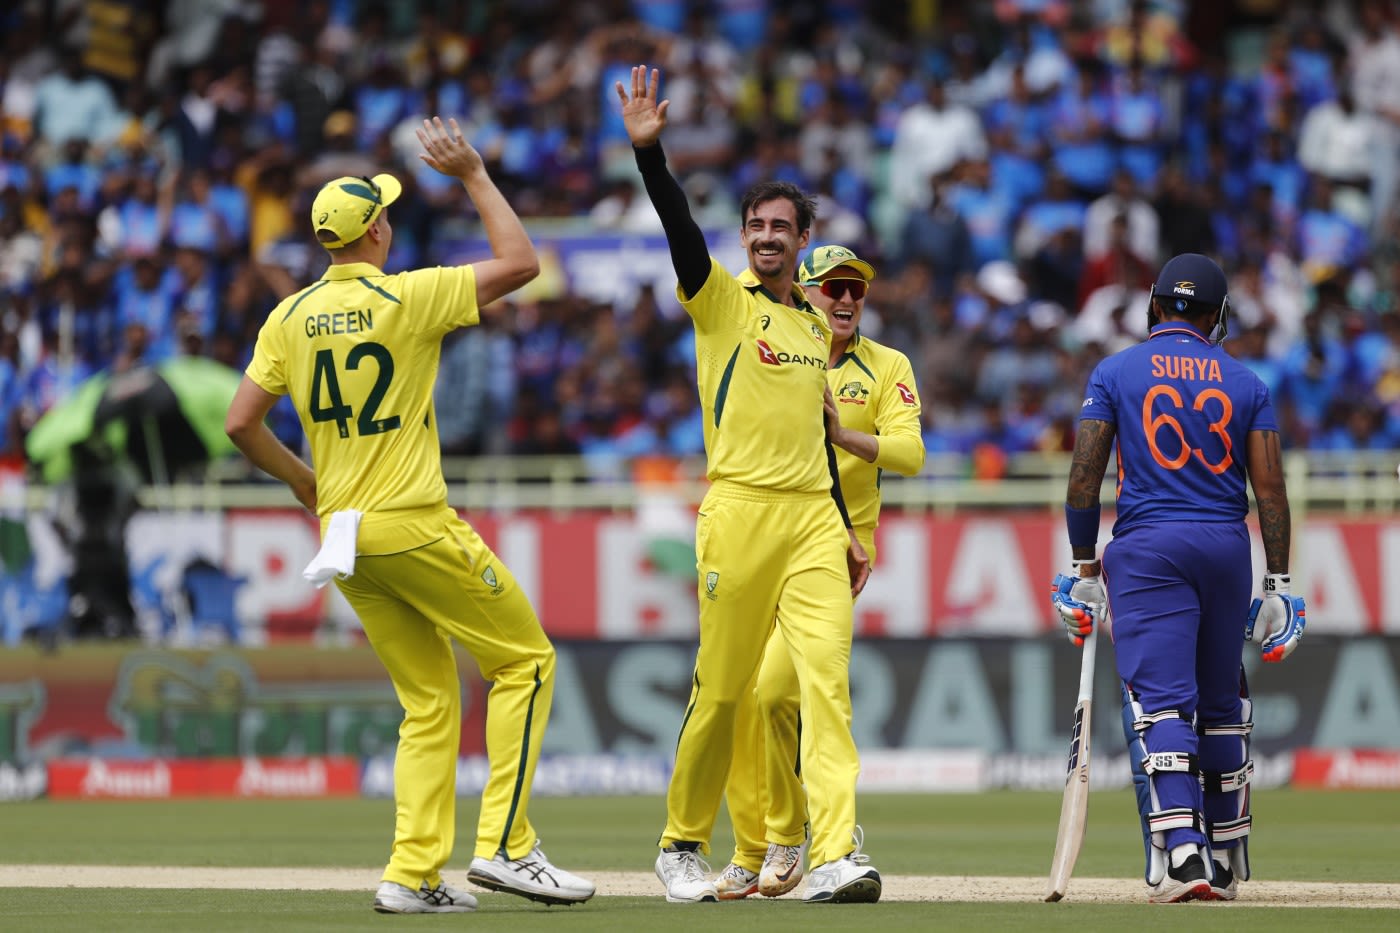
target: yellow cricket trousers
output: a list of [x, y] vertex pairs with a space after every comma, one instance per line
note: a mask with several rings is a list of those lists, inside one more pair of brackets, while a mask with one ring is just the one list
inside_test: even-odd
[[734, 752], [736, 710], [751, 698], [754, 677], [774, 627], [792, 662], [798, 680], [802, 723], [801, 753], [813, 833], [812, 858], [827, 861], [850, 853], [855, 825], [855, 788], [859, 763], [852, 735], [848, 676], [853, 610], [846, 561], [848, 539], [829, 493], [809, 494], [778, 492], [717, 481], [701, 505], [696, 534], [700, 638], [690, 700], [677, 743], [675, 767], [667, 795], [668, 820], [659, 845], [680, 841], [699, 842], [706, 853]]
[[354, 575], [337, 581], [391, 679], [404, 712], [394, 766], [396, 817], [393, 847], [383, 878], [417, 890], [423, 881], [435, 887], [454, 847], [457, 762], [460, 748], [461, 690], [451, 639], [459, 641], [474, 658], [484, 679], [492, 683], [488, 698], [485, 737], [491, 772], [483, 792], [474, 855], [490, 859], [502, 851], [509, 859], [525, 855], [538, 840], [528, 818], [529, 796], [554, 690], [555, 653], [528, 599], [508, 570], [469, 524], [453, 515], [443, 520], [442, 538], [400, 554], [358, 557]]
[[[763, 658], [748, 695], [737, 710], [735, 752], [726, 788], [726, 802], [735, 838], [734, 863], [750, 871], [759, 872], [769, 842], [791, 846], [799, 845], [805, 840], [808, 815], [799, 751], [801, 726], [799, 716], [800, 693], [797, 673], [779, 635], [775, 632], [765, 647]], [[874, 567], [876, 554], [873, 526], [859, 526], [855, 530]], [[813, 859], [812, 866], [824, 864]]]

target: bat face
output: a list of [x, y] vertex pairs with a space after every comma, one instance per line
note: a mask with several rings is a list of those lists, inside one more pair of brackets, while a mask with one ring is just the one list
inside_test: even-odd
[[1088, 801], [1092, 700], [1097, 638], [1100, 626], [1094, 626], [1085, 639], [1081, 659], [1078, 700], [1075, 711], [1065, 785], [1046, 901], [1055, 902], [1063, 897], [1084, 837]]
[[1048, 890], [1045, 900], [1050, 903], [1060, 900], [1065, 892], [1084, 837], [1088, 798], [1092, 700], [1084, 699], [1076, 707], [1064, 792]]

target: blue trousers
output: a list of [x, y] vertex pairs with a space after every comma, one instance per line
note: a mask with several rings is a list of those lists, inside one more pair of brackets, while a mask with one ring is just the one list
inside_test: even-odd
[[[1104, 550], [1103, 568], [1112, 621], [1112, 633], [1118, 674], [1144, 716], [1176, 711], [1137, 731], [1144, 752], [1148, 755], [1176, 753], [1191, 756], [1200, 771], [1219, 773], [1240, 768], [1247, 756], [1247, 745], [1237, 737], [1199, 737], [1205, 727], [1240, 724], [1246, 716], [1241, 676], [1242, 643], [1252, 590], [1251, 552], [1247, 528], [1243, 522], [1171, 522], [1140, 526], [1115, 537]], [[1208, 814], [1198, 774], [1185, 771], [1157, 771], [1149, 783], [1150, 800], [1143, 801], [1144, 816], [1187, 808], [1201, 817], [1196, 826], [1165, 829], [1165, 848], [1187, 843], [1205, 844], [1202, 822], [1229, 819], [1233, 801], [1221, 801], [1222, 813]]]

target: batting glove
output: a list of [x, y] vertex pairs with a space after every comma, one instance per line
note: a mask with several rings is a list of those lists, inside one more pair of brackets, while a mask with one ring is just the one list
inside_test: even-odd
[[1075, 646], [1083, 646], [1085, 637], [1092, 632], [1095, 620], [1101, 617], [1105, 611], [1107, 598], [1099, 576], [1085, 577], [1057, 574], [1052, 584], [1052, 603], [1067, 628], [1067, 635]]
[[1264, 662], [1280, 662], [1295, 650], [1303, 635], [1306, 625], [1306, 609], [1303, 597], [1290, 595], [1291, 579], [1288, 574], [1266, 574], [1262, 584], [1263, 596], [1252, 601], [1244, 634], [1245, 640], [1259, 643]]

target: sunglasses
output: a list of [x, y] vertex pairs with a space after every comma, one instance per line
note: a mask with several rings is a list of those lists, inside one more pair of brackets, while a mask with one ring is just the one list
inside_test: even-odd
[[826, 279], [820, 283], [820, 291], [826, 296], [834, 300], [839, 300], [848, 293], [853, 301], [861, 301], [865, 296], [869, 287], [866, 281], [862, 279], [840, 278]]

